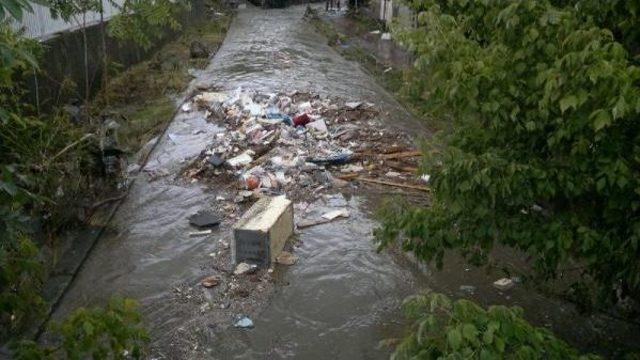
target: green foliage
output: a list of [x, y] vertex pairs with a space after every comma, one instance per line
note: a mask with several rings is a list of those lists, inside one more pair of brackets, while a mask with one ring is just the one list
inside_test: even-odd
[[606, 1], [596, 0], [551, 0], [553, 4], [559, 6], [567, 6], [575, 9], [578, 15], [587, 20], [593, 21], [600, 26], [611, 30], [618, 41], [624, 44], [631, 54], [636, 56], [640, 55], [640, 0], [610, 0]]
[[60, 18], [66, 21], [75, 20], [78, 25], [85, 25], [84, 21], [80, 21], [78, 17], [82, 16], [86, 16], [87, 12], [93, 11], [98, 12], [102, 10], [103, 4], [102, 0], [48, 0], [48, 5], [53, 18]]
[[411, 4], [418, 12], [419, 28], [399, 33], [401, 40], [417, 55], [411, 89], [435, 115], [454, 118], [453, 130], [440, 136], [425, 149], [423, 172], [431, 175], [434, 203], [428, 208], [394, 207], [387, 209], [382, 227], [376, 231], [381, 247], [401, 237], [404, 249], [427, 261], [440, 261], [446, 249], [457, 249], [471, 259], [483, 262], [497, 242], [532, 254], [538, 272], [546, 277], [554, 276], [559, 265], [573, 260], [584, 267], [584, 273], [600, 284], [604, 294], [613, 296], [615, 290], [640, 299], [640, 116], [640, 69], [629, 63], [624, 47], [613, 40], [612, 34], [577, 15], [575, 8], [558, 9], [546, 1], [456, 0], [415, 0]]
[[17, 20], [21, 20], [24, 12], [32, 12], [32, 8], [31, 3], [43, 4], [44, 2], [41, 0], [0, 0], [0, 20], [3, 20], [7, 18], [11, 17]]
[[141, 359], [143, 352], [143, 346], [148, 340], [148, 335], [141, 325], [141, 319], [136, 301], [113, 297], [105, 308], [98, 307], [91, 309], [80, 308], [75, 311], [60, 324], [54, 324], [52, 328], [53, 332], [60, 336], [60, 346], [46, 347], [31, 341], [23, 341], [12, 344], [14, 358], [18, 360], [45, 359], [123, 359], [128, 358]]
[[491, 306], [486, 310], [471, 301], [465, 300], [452, 301], [442, 294], [417, 295], [406, 300], [404, 306], [407, 317], [413, 321], [413, 328], [409, 335], [398, 344], [391, 358], [395, 360], [416, 359], [585, 359], [598, 359], [592, 355], [581, 355], [561, 340], [557, 339], [549, 330], [533, 326], [524, 319], [522, 309], [517, 307]]
[[[52, 115], [45, 117], [37, 116], [29, 105], [23, 103], [24, 85], [21, 81], [25, 73], [31, 74], [37, 67], [36, 59], [41, 49], [37, 42], [26, 39], [19, 33], [12, 30], [7, 21], [1, 21], [0, 26], [0, 333], [0, 341], [19, 335], [29, 322], [43, 313], [42, 300], [39, 294], [43, 272], [38, 256], [39, 251], [29, 237], [33, 223], [45, 218], [44, 230], [51, 230], [73, 213], [69, 208], [69, 200], [78, 201], [77, 194], [86, 189], [88, 154], [84, 143], [71, 148], [66, 147], [81, 136], [80, 132], [72, 126], [65, 117]], [[82, 174], [75, 177], [72, 182], [69, 178], [69, 174]]]
[[165, 35], [168, 29], [175, 30], [180, 29], [180, 25], [177, 19], [178, 14], [189, 6], [188, 1], [156, 0], [125, 0], [122, 6], [120, 6], [120, 13], [112, 18], [109, 23], [109, 33], [114, 37], [121, 40], [130, 40], [146, 49], [152, 46], [154, 41], [158, 40]]

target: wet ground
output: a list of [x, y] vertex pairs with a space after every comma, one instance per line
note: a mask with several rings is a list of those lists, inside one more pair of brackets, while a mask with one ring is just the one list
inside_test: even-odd
[[[347, 197], [347, 205], [351, 214], [350, 218], [301, 230], [294, 252], [300, 259], [296, 265], [251, 278], [253, 292], [221, 301], [216, 294], [201, 287], [198, 281], [212, 272], [212, 254], [223, 250], [219, 240], [229, 241], [233, 219], [228, 217], [210, 237], [191, 237], [187, 217], [201, 209], [216, 208], [216, 196], [230, 196], [231, 188], [212, 188], [187, 181], [178, 174], [188, 161], [200, 153], [219, 129], [208, 122], [197, 111], [177, 115], [106, 232], [92, 252], [54, 316], [58, 318], [76, 307], [103, 303], [114, 293], [137, 299], [142, 303], [145, 321], [151, 335], [151, 357], [161, 359], [189, 359], [204, 358], [227, 359], [380, 359], [388, 357], [388, 351], [376, 348], [379, 340], [400, 335], [402, 327], [399, 305], [405, 296], [424, 289], [433, 289], [490, 303], [520, 304], [529, 310], [530, 318], [540, 325], [549, 325], [573, 342], [590, 347], [602, 341], [623, 341], [627, 328], [598, 318], [577, 318], [570, 306], [530, 293], [522, 286], [507, 294], [500, 293], [489, 285], [496, 277], [467, 267], [453, 260], [441, 274], [422, 270], [400, 257], [374, 251], [371, 232], [375, 224], [371, 218], [371, 196]], [[199, 73], [190, 88], [234, 89], [240, 86], [267, 92], [298, 90], [375, 103], [387, 124], [414, 134], [425, 134], [424, 127], [356, 65], [341, 58], [303, 18], [304, 6], [273, 10], [262, 10], [250, 7], [239, 11], [222, 46], [207, 69]], [[231, 328], [234, 313], [250, 315], [256, 326], [252, 329]], [[459, 286], [466, 284], [478, 286], [474, 294], [460, 293]], [[596, 334], [609, 331], [613, 326], [623, 331], [620, 336], [612, 333], [605, 339]], [[592, 331], [594, 325], [601, 325], [601, 331]], [[218, 269], [226, 274], [229, 269]]]

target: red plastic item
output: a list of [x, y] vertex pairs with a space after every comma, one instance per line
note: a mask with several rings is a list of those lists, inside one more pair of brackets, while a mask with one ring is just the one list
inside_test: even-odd
[[248, 190], [253, 190], [259, 187], [260, 185], [260, 179], [255, 176], [249, 176], [246, 180], [246, 186]]
[[293, 119], [293, 122], [294, 126], [306, 125], [307, 124], [311, 121], [310, 117], [305, 113], [302, 114], [297, 116], [296, 115]]

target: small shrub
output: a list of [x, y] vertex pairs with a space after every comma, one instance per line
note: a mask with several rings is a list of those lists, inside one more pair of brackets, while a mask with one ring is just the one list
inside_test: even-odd
[[53, 324], [52, 329], [54, 334], [60, 337], [60, 345], [51, 347], [42, 346], [32, 341], [22, 341], [12, 344], [13, 355], [16, 360], [47, 359], [120, 359], [131, 358], [138, 359], [142, 358], [144, 345], [148, 340], [148, 335], [141, 325], [141, 317], [137, 309], [138, 305], [134, 300], [113, 297], [105, 308], [98, 307], [91, 309], [80, 308], [76, 310], [60, 324]]
[[533, 326], [524, 319], [522, 309], [517, 307], [491, 306], [486, 310], [471, 301], [465, 300], [452, 301], [446, 296], [440, 294], [416, 295], [406, 300], [404, 306], [407, 317], [413, 321], [413, 327], [409, 335], [398, 344], [392, 356], [392, 360], [427, 359], [561, 359], [565, 360], [578, 359], [599, 359], [593, 355], [581, 355], [563, 341], [558, 339], [547, 329]]

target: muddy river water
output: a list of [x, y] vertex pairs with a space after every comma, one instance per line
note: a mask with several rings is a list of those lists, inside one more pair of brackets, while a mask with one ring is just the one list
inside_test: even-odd
[[[626, 326], [598, 316], [578, 317], [570, 305], [534, 294], [522, 286], [505, 295], [490, 287], [495, 277], [452, 260], [442, 272], [433, 272], [385, 252], [375, 253], [371, 232], [374, 227], [367, 195], [346, 198], [351, 218], [306, 229], [298, 235], [300, 242], [294, 253], [301, 258], [296, 265], [279, 271], [275, 285], [254, 300], [255, 304], [243, 309], [255, 321], [254, 329], [236, 329], [229, 326], [232, 320], [223, 316], [210, 316], [197, 301], [190, 301], [176, 295], [176, 289], [188, 289], [196, 299], [206, 298], [198, 284], [219, 245], [217, 238], [228, 238], [230, 231], [226, 225], [209, 237], [189, 237], [190, 227], [186, 218], [198, 210], [215, 206], [217, 195], [228, 195], [228, 189], [218, 189], [184, 181], [176, 176], [187, 160], [197, 155], [219, 129], [203, 120], [201, 113], [179, 113], [152, 154], [150, 160], [104, 235], [93, 250], [54, 316], [59, 318], [76, 307], [103, 303], [114, 293], [138, 299], [152, 339], [150, 357], [160, 359], [281, 359], [380, 359], [389, 357], [389, 351], [377, 347], [380, 340], [401, 334], [403, 322], [399, 307], [404, 297], [421, 290], [432, 289], [453, 295], [471, 297], [483, 303], [500, 303], [520, 305], [526, 308], [530, 319], [540, 325], [550, 326], [573, 343], [589, 348], [606, 341], [623, 341], [632, 334]], [[413, 134], [426, 134], [420, 124], [354, 63], [345, 60], [327, 45], [327, 41], [303, 19], [304, 6], [273, 10], [263, 10], [249, 7], [239, 10], [226, 39], [206, 70], [199, 73], [190, 88], [205, 86], [223, 89], [248, 88], [269, 92], [299, 90], [349, 99], [370, 101], [380, 107], [388, 125], [399, 127]], [[474, 294], [460, 294], [459, 285], [476, 285]]]

